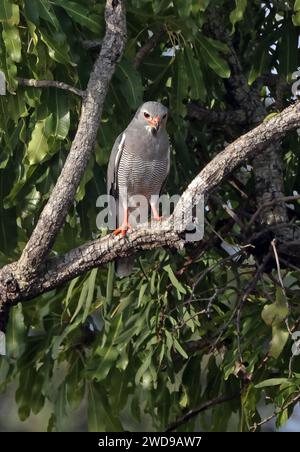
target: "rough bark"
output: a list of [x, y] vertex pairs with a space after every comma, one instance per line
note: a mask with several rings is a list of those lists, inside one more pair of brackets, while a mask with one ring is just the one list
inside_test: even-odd
[[50, 251], [60, 229], [64, 222], [69, 209], [74, 199], [75, 194], [94, 147], [104, 102], [110, 81], [115, 69], [116, 63], [120, 59], [125, 45], [126, 29], [125, 11], [124, 0], [107, 0], [105, 14], [106, 26], [106, 33], [102, 43], [102, 47], [93, 69], [84, 95], [78, 129], [65, 164], [51, 195], [25, 248], [20, 259], [19, 265], [26, 280], [38, 270]]

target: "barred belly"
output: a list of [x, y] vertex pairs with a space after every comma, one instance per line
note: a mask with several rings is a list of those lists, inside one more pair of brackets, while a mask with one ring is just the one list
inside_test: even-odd
[[128, 197], [135, 195], [143, 195], [149, 199], [151, 195], [159, 195], [163, 183], [168, 173], [169, 162], [167, 158], [160, 160], [144, 160], [138, 156], [128, 153], [124, 150], [121, 157], [117, 175], [118, 179], [118, 184], [121, 196], [126, 190]]

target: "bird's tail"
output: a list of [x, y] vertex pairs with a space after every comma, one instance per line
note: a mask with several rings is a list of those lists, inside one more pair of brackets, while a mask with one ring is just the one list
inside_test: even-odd
[[116, 274], [120, 277], [124, 277], [128, 276], [132, 273], [133, 269], [134, 261], [134, 257], [132, 256], [128, 256], [130, 257], [126, 257], [118, 259], [115, 262], [115, 270]]

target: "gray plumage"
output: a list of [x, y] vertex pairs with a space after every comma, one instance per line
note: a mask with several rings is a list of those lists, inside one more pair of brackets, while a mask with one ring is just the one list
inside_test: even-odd
[[[112, 150], [109, 162], [107, 174], [107, 186], [108, 194], [112, 195], [115, 199], [118, 207], [118, 203], [126, 205], [126, 197], [130, 197], [136, 195], [144, 195], [150, 201], [151, 196], [159, 196], [163, 185], [169, 171], [170, 161], [169, 138], [165, 127], [167, 119], [168, 109], [158, 102], [145, 102], [137, 111], [133, 119], [123, 133], [118, 136]], [[116, 260], [116, 269], [119, 276], [125, 276], [131, 273], [133, 259], [131, 257]], [[119, 218], [117, 221], [117, 227], [121, 226], [123, 219]]]

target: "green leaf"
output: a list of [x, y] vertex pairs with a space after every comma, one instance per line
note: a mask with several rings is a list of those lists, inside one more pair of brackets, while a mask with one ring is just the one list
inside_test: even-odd
[[[46, 157], [49, 152], [49, 147], [46, 134], [46, 120], [41, 120], [36, 123], [29, 143], [27, 149], [26, 156], [30, 165], [34, 165], [42, 161]], [[48, 116], [49, 120], [51, 118]]]
[[198, 42], [200, 46], [199, 50], [203, 59], [216, 74], [223, 78], [229, 78], [231, 72], [228, 64], [226, 60], [221, 57], [216, 49], [206, 37], [202, 36], [198, 38]]
[[266, 387], [270, 387], [280, 385], [283, 383], [287, 383], [290, 381], [286, 378], [270, 378], [272, 379], [268, 379], [264, 380], [255, 386], [255, 388], [260, 389]]
[[167, 273], [171, 282], [173, 285], [178, 291], [179, 292], [183, 294], [186, 294], [187, 292], [186, 290], [176, 277], [170, 265], [167, 265], [163, 267], [164, 269]]
[[7, 53], [12, 61], [16, 62], [20, 62], [21, 58], [21, 41], [18, 28], [16, 26], [8, 24], [3, 24], [3, 30], [2, 34], [3, 38], [6, 48]]
[[272, 326], [272, 339], [270, 344], [269, 355], [277, 359], [280, 355], [289, 337], [289, 334], [287, 330], [285, 330], [277, 325], [273, 325], [275, 326]]
[[116, 77], [120, 83], [118, 87], [122, 93], [126, 101], [130, 108], [135, 109], [142, 103], [143, 93], [143, 86], [142, 82], [141, 77], [138, 71], [134, 69], [132, 63], [123, 59], [118, 65], [116, 71]]
[[294, 15], [293, 13], [292, 19], [294, 26], [300, 26], [300, 10], [298, 10]]
[[10, 19], [11, 19], [13, 12], [13, 5], [11, 0], [0, 0], [0, 21], [7, 21]]
[[104, 387], [98, 384], [94, 383], [90, 383], [88, 391], [88, 428], [90, 432], [122, 432], [123, 430], [122, 425], [117, 417], [113, 413], [108, 401], [107, 395], [106, 395]]
[[69, 52], [69, 46], [67, 43], [65, 35], [61, 33], [49, 34], [44, 31], [40, 30], [41, 36], [42, 41], [46, 44], [50, 58], [51, 58], [57, 62], [66, 65], [77, 66], [71, 59]]
[[294, 11], [296, 11], [300, 10], [300, 0], [295, 0], [294, 7]]
[[116, 359], [119, 355], [121, 350], [124, 346], [124, 344], [116, 344], [118, 336], [120, 332], [123, 325], [122, 320], [122, 314], [115, 316], [113, 321], [110, 325], [109, 332], [106, 339], [105, 344], [97, 348], [95, 355], [97, 356], [97, 360], [98, 364], [95, 370], [87, 371], [90, 376], [98, 381], [105, 379], [114, 363]]
[[91, 272], [87, 282], [88, 288], [87, 296], [85, 305], [85, 309], [83, 315], [82, 321], [83, 323], [86, 319], [89, 313], [90, 309], [93, 299], [95, 288], [95, 283], [98, 269], [96, 268], [91, 271]]
[[65, 0], [55, 0], [55, 3], [63, 8], [67, 13], [74, 21], [87, 28], [96, 34], [100, 34], [101, 28], [100, 23], [101, 25], [101, 20], [100, 16], [97, 16], [89, 14], [89, 10], [88, 5], [84, 6], [78, 4], [74, 2]]
[[39, 16], [51, 24], [56, 30], [60, 29], [59, 23], [56, 16], [53, 11], [50, 1], [46, 0], [37, 0], [38, 4]]
[[231, 22], [233, 26], [233, 30], [232, 30], [233, 32], [235, 28], [235, 24], [243, 19], [244, 15], [247, 5], [247, 0], [235, 0], [236, 7], [235, 8], [230, 14], [230, 22]]
[[47, 135], [50, 135], [57, 139], [64, 140], [68, 135], [70, 127], [70, 118], [69, 99], [67, 94], [58, 89], [54, 89], [51, 93], [52, 94], [50, 98], [49, 107], [53, 114], [53, 121], [51, 121], [51, 128]]
[[175, 349], [178, 351], [183, 358], [188, 359], [188, 355], [187, 354], [183, 348], [177, 340], [177, 339], [173, 337], [173, 341]]
[[184, 56], [182, 51], [177, 51], [175, 61], [172, 67], [173, 73], [172, 82], [171, 105], [171, 109], [174, 115], [179, 116], [186, 116], [186, 107], [184, 101], [187, 96], [188, 79], [184, 64]]
[[190, 47], [186, 47], [184, 51], [185, 61], [186, 66], [191, 88], [191, 98], [195, 100], [205, 101], [206, 95], [206, 90], [203, 79], [203, 75], [200, 66], [199, 61], [194, 57], [192, 49]]
[[280, 325], [284, 321], [287, 316], [289, 311], [287, 301], [280, 288], [278, 288], [276, 292], [276, 300], [273, 304], [264, 306], [263, 310], [261, 315], [266, 324], [270, 326], [276, 325]]
[[9, 320], [6, 337], [6, 351], [8, 356], [16, 359], [16, 358], [20, 357], [24, 350], [25, 343], [26, 329], [24, 323], [24, 318], [22, 310], [22, 306], [19, 302], [19, 304], [11, 308], [9, 318]]

